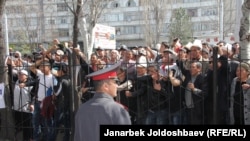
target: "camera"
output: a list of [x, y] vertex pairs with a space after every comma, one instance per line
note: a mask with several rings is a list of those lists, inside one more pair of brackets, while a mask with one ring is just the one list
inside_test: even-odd
[[173, 76], [175, 76], [176, 70], [174, 69], [166, 69], [166, 74], [170, 73], [169, 72], [169, 70], [173, 72]]
[[173, 72], [173, 76], [177, 75], [176, 74], [176, 72], [178, 69], [176, 65], [167, 65], [169, 66], [165, 66], [166, 75], [167, 74], [169, 74], [169, 70], [171, 70]]

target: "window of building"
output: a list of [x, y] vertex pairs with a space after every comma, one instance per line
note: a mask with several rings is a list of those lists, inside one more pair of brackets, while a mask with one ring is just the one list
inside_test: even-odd
[[17, 32], [18, 33], [16, 29], [15, 31], [11, 32], [11, 35], [10, 33], [9, 38], [13, 39], [11, 40], [16, 40], [18, 38], [17, 34], [18, 36]]
[[29, 31], [29, 37], [32, 38], [37, 38], [38, 36], [37, 31], [35, 30], [31, 30], [33, 31]]
[[136, 6], [136, 2], [135, 4], [134, 0], [129, 0], [126, 5], [128, 6], [126, 7], [135, 7]]
[[120, 27], [115, 27], [116, 33], [116, 35], [120, 35], [121, 34], [121, 30]]
[[106, 22], [107, 21], [106, 16], [106, 14], [102, 14], [98, 20], [100, 22]]
[[117, 2], [112, 2], [111, 4], [111, 8], [116, 8], [120, 7], [120, 4]]
[[213, 24], [211, 23], [201, 23], [201, 29], [202, 31], [206, 31], [213, 30]]
[[192, 27], [193, 31], [201, 31], [201, 23], [192, 23]]
[[57, 11], [68, 11], [68, 8], [66, 4], [64, 3], [60, 3], [58, 4], [57, 5]]
[[24, 19], [20, 18], [19, 17], [17, 21], [16, 19], [17, 23], [17, 26], [25, 26], [25, 22]]
[[17, 26], [16, 19], [10, 19], [12, 18], [8, 19], [8, 23], [9, 25], [14, 27]]
[[174, 18], [175, 18], [178, 12], [178, 9], [174, 9], [173, 8], [171, 17]]
[[23, 8], [19, 6], [9, 6], [7, 7], [6, 8], [7, 13], [6, 11], [6, 13], [15, 14], [19, 14], [24, 12], [22, 10]]
[[122, 29], [121, 32], [122, 35], [133, 34], [137, 34], [141, 33], [141, 29], [140, 26], [128, 26], [120, 28]]
[[58, 36], [58, 31], [54, 29], [52, 30], [51, 28], [50, 30], [46, 30], [45, 34], [46, 33], [48, 33], [48, 35], [53, 37], [54, 35], [54, 37], [57, 36], [58, 38], [59, 34]]
[[59, 37], [68, 37], [69, 35], [69, 29], [58, 29], [59, 33]]
[[191, 3], [200, 2], [200, 0], [183, 0], [183, 3]]
[[38, 8], [33, 6], [31, 6], [30, 9], [30, 11], [38, 11]]
[[8, 34], [8, 38], [11, 40], [14, 40], [14, 36], [15, 38], [14, 34], [15, 36], [14, 32], [15, 34], [14, 30], [13, 32], [9, 32]]
[[162, 33], [167, 33], [170, 26], [170, 24], [169, 23], [165, 23], [162, 28]]
[[55, 20], [53, 19], [49, 19], [48, 22], [48, 24], [54, 25], [55, 24]]
[[63, 18], [60, 19], [60, 23], [63, 24], [67, 24], [67, 19], [63, 17]]
[[201, 15], [202, 16], [214, 16], [218, 15], [218, 13], [217, 8], [204, 8], [203, 10], [202, 8]]
[[142, 31], [141, 26], [137, 25], [139, 26], [135, 26], [135, 34], [140, 34]]
[[187, 9], [187, 15], [191, 17], [197, 17], [198, 15], [198, 9]]
[[31, 18], [30, 21], [31, 26], [36, 26], [37, 24], [37, 19], [35, 18]]
[[6, 13], [13, 14], [14, 13], [14, 9], [13, 8], [15, 7], [11, 6], [6, 6]]
[[183, 0], [174, 0], [173, 3], [183, 3]]
[[108, 14], [107, 16], [106, 14], [106, 19], [108, 22], [113, 21], [118, 21], [119, 19], [119, 15], [117, 14]]
[[128, 12], [124, 13], [124, 20], [127, 21], [136, 21], [144, 19], [143, 18], [142, 14], [143, 16], [142, 12], [138, 12], [140, 11], [136, 12]]

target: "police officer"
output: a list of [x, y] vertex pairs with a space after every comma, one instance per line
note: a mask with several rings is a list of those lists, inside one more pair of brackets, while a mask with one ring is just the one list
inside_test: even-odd
[[89, 100], [81, 105], [78, 110], [75, 117], [75, 126], [74, 141], [100, 141], [100, 125], [118, 125], [116, 124], [130, 125], [131, 123], [130, 117], [128, 112], [121, 104], [117, 103], [114, 99], [117, 95], [117, 88], [118, 86], [116, 82], [117, 76], [116, 70], [122, 63], [117, 63], [111, 67], [91, 73], [86, 77], [92, 78], [94, 85], [95, 93], [93, 97]]

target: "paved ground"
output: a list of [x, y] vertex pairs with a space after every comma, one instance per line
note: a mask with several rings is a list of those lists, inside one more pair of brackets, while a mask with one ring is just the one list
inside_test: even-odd
[[[13, 136], [13, 139], [2, 139], [0, 136], [0, 141], [23, 141], [22, 138], [22, 132], [21, 131], [17, 133], [16, 138], [15, 140]], [[60, 132], [57, 137], [56, 141], [62, 141], [63, 139], [63, 132]]]
[[[16, 140], [14, 141], [23, 141], [22, 138], [22, 132], [18, 132], [17, 137], [16, 135]], [[57, 137], [56, 141], [62, 141], [63, 139], [63, 132], [60, 132]], [[1, 141], [1, 140], [0, 139], [0, 141]], [[4, 141], [4, 140], [3, 139], [3, 141]]]

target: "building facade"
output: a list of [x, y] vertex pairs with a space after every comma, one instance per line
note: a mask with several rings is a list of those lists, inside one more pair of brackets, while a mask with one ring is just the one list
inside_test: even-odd
[[[72, 14], [63, 0], [8, 0], [6, 4], [6, 13], [8, 21], [8, 31], [9, 43], [31, 42], [46, 43], [51, 42], [53, 38], [57, 38], [62, 41], [67, 41], [72, 40], [73, 17]], [[241, 15], [241, 10], [242, 0], [166, 0], [166, 4], [162, 5], [165, 9], [165, 13], [160, 32], [159, 41], [164, 41], [169, 40], [173, 37], [169, 37], [168, 29], [175, 10], [179, 8], [185, 8], [186, 14], [190, 16], [192, 25], [192, 37], [193, 39], [197, 38], [213, 44], [222, 39], [231, 42], [238, 41], [238, 37], [239, 23]], [[143, 5], [144, 0], [115, 0], [108, 3], [97, 23], [101, 24], [116, 27], [116, 37], [117, 45], [122, 44], [126, 44], [127, 46], [142, 45], [146, 45], [145, 29], [145, 25], [149, 23], [154, 24], [147, 21], [154, 21], [155, 18], [147, 19], [143, 16], [146, 11]], [[83, 38], [79, 37], [79, 41]]]

